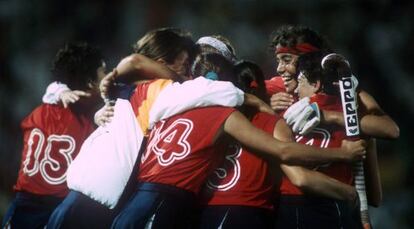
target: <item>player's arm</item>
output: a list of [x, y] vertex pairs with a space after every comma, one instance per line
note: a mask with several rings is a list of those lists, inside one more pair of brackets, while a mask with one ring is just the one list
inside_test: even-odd
[[302, 164], [324, 163], [336, 161], [350, 161], [360, 159], [365, 153], [364, 142], [362, 141], [351, 142], [347, 141], [343, 141], [341, 148], [329, 148], [323, 149], [299, 144], [292, 142], [282, 142], [273, 138], [272, 136], [261, 130], [253, 126], [246, 117], [237, 111], [231, 114], [224, 123], [224, 131], [246, 146], [270, 155], [278, 159], [282, 162], [288, 164]]
[[[397, 124], [387, 115], [384, 112], [376, 101], [371, 95], [364, 91], [360, 91], [358, 94], [359, 98], [359, 104], [366, 113], [365, 115], [360, 118], [360, 125], [362, 133], [366, 135], [381, 138], [386, 138], [395, 139], [399, 137], [399, 128]], [[344, 120], [342, 112], [326, 111], [322, 111], [322, 122], [344, 126]]]
[[179, 76], [173, 71], [164, 65], [145, 56], [140, 54], [133, 54], [125, 58], [120, 61], [116, 68], [117, 74], [114, 76], [115, 80], [128, 84], [134, 83], [141, 80], [156, 79], [158, 78], [179, 80]]
[[[314, 194], [336, 199], [350, 201], [355, 201], [357, 196], [356, 191], [354, 187], [341, 182], [324, 174], [317, 171], [310, 170], [299, 166], [292, 166], [281, 164], [281, 169], [293, 184], [306, 193]], [[291, 130], [288, 125], [284, 122], [279, 121], [275, 126], [273, 134], [275, 138], [285, 142], [289, 142], [293, 141], [293, 134]]]
[[117, 90], [115, 88], [115, 81], [120, 82], [126, 84], [131, 84], [138, 83], [145, 80], [156, 79], [179, 79], [179, 76], [174, 72], [164, 65], [147, 57], [143, 55], [137, 54], [133, 54], [123, 59], [122, 59], [115, 69], [106, 75], [101, 81], [99, 87], [101, 94], [101, 98], [108, 98], [110, 94]]
[[[266, 103], [255, 96], [242, 91], [230, 82], [209, 80], [203, 77], [196, 77], [198, 78], [181, 83], [174, 83], [165, 88], [159, 95], [157, 99], [154, 103], [151, 109], [149, 118], [150, 128], [157, 122], [177, 114], [196, 107], [217, 106], [235, 107], [243, 104], [255, 107], [260, 111], [273, 114], [273, 110]], [[187, 93], [191, 90], [191, 96]]]
[[367, 154], [366, 159], [364, 162], [364, 171], [366, 183], [367, 193], [368, 204], [372, 206], [377, 207], [381, 205], [382, 199], [382, 189], [378, 163], [377, 154], [376, 140], [373, 138], [368, 141], [367, 150]]
[[65, 108], [69, 106], [68, 105], [72, 103], [76, 103], [81, 97], [88, 97], [92, 94], [82, 91], [78, 90], [74, 90], [72, 91], [66, 84], [59, 82], [55, 81], [48, 85], [48, 86], [42, 98], [42, 102], [48, 104], [57, 104], [61, 103]]
[[358, 93], [360, 104], [360, 106], [364, 106], [364, 108], [368, 114], [361, 118], [361, 128], [363, 132], [370, 136], [378, 137], [389, 138], [395, 139], [399, 137], [399, 133], [400, 133], [398, 125], [394, 121], [394, 120], [383, 111], [375, 99], [369, 94], [365, 90]]
[[244, 95], [244, 105], [251, 106], [257, 108], [258, 111], [267, 113], [271, 114], [275, 114], [275, 111], [266, 103], [265, 102], [254, 95], [246, 93]]
[[336, 199], [340, 200], [353, 201], [355, 200], [357, 195], [356, 191], [354, 187], [341, 182], [322, 173], [312, 170], [307, 169], [299, 166], [290, 166], [282, 164], [281, 169], [293, 184], [306, 194], [307, 193]]

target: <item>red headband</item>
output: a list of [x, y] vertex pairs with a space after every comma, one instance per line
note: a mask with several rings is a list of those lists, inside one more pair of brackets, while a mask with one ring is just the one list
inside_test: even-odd
[[289, 53], [293, 54], [298, 55], [311, 52], [318, 51], [319, 51], [319, 48], [317, 48], [314, 46], [308, 43], [299, 43], [301, 44], [297, 44], [295, 47], [289, 48], [291, 47], [285, 47], [281, 46], [277, 48], [276, 49], [276, 54], [281, 53]]

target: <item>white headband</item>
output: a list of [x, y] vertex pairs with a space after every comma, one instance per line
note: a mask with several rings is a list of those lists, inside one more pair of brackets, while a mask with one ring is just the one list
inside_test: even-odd
[[195, 43], [198, 44], [205, 44], [211, 46], [219, 51], [221, 54], [223, 56], [228, 60], [232, 62], [234, 62], [234, 58], [233, 55], [227, 47], [223, 42], [215, 38], [208, 36], [204, 36], [206, 37], [202, 37]]

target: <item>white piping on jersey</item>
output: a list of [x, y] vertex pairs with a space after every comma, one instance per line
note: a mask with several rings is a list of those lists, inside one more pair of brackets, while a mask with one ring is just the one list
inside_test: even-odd
[[[325, 129], [321, 128], [314, 128], [311, 132], [310, 134], [314, 133], [321, 134], [323, 137], [322, 142], [321, 140], [320, 148], [327, 148], [329, 144], [331, 136], [330, 132]], [[302, 135], [296, 135], [295, 137], [297, 142], [301, 141], [304, 136]]]

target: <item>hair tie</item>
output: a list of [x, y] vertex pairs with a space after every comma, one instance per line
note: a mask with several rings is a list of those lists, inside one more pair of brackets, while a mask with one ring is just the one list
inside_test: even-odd
[[219, 79], [217, 73], [213, 71], [209, 71], [205, 76], [206, 79], [211, 79], [209, 80], [217, 81]]
[[258, 85], [256, 81], [254, 79], [252, 82], [251, 80], [250, 87], [253, 88], [258, 88]]

